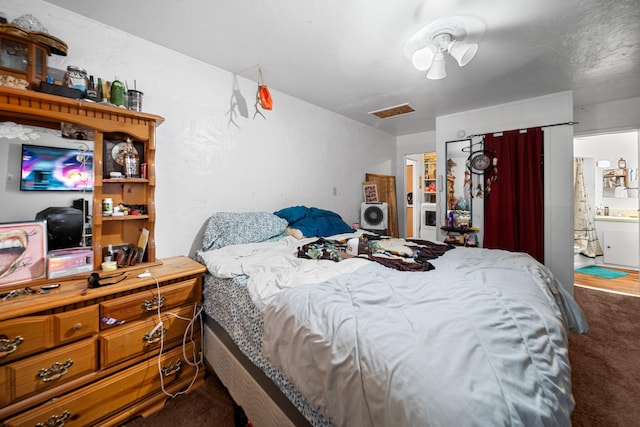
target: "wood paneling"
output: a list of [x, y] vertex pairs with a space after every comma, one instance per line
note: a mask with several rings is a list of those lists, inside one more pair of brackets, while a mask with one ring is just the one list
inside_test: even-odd
[[377, 187], [379, 202], [386, 202], [388, 206], [388, 234], [393, 237], [399, 237], [397, 200], [396, 193], [396, 183], [395, 176], [392, 176], [366, 173], [366, 181], [375, 183]]

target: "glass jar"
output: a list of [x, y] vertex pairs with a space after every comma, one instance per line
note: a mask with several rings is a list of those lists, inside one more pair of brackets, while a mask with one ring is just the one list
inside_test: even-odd
[[128, 90], [127, 95], [127, 105], [129, 110], [138, 111], [138, 112], [142, 111], [142, 102], [143, 94], [141, 91], [133, 90]]
[[112, 198], [105, 198], [102, 203], [102, 207], [103, 215], [108, 216], [112, 215], [113, 211], [113, 203]]
[[135, 148], [132, 143], [131, 138], [127, 138], [126, 145], [124, 149], [124, 170], [126, 178], [139, 178], [139, 157]]
[[65, 85], [72, 88], [78, 89], [85, 93], [89, 87], [89, 79], [86, 71], [82, 68], [77, 66], [69, 65], [65, 74]]

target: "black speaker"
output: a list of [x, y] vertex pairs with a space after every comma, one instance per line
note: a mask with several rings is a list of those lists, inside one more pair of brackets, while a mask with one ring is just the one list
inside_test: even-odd
[[90, 222], [89, 207], [89, 201], [85, 199], [79, 198], [81, 199], [77, 199], [73, 200], [72, 207], [81, 211], [84, 212], [86, 222]]

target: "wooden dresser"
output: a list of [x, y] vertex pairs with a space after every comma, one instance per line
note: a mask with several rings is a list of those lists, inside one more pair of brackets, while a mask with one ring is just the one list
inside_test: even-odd
[[[0, 426], [116, 426], [138, 415], [145, 416], [161, 408], [168, 398], [162, 387], [170, 394], [201, 385], [204, 377], [204, 365], [194, 366], [193, 362], [200, 359], [201, 319], [191, 322], [201, 303], [203, 266], [187, 257], [175, 257], [162, 260], [155, 265], [115, 271], [127, 278], [115, 284], [88, 289], [86, 277], [57, 281], [61, 286], [44, 294], [23, 294], [7, 300], [0, 299]], [[137, 277], [146, 267], [153, 277]], [[32, 288], [37, 291], [44, 284], [38, 284]]]

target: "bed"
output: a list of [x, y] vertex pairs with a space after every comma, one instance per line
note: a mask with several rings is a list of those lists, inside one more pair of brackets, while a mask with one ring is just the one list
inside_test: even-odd
[[435, 242], [398, 239], [381, 239], [345, 225], [336, 213], [296, 206], [275, 212], [216, 213], [209, 219], [198, 260], [208, 267], [204, 282], [205, 359], [256, 426], [310, 425], [315, 426], [455, 426], [514, 425], [567, 426], [574, 406], [567, 343], [567, 330], [585, 333], [589, 329], [579, 307], [548, 270], [527, 254], [477, 248], [452, 247]]

